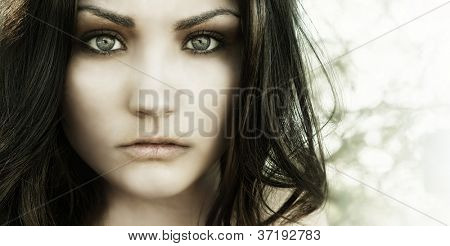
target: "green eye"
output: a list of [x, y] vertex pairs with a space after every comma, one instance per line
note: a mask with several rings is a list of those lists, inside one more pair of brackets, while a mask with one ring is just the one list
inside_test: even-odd
[[94, 52], [96, 52], [102, 54], [107, 54], [120, 50], [125, 50], [126, 48], [122, 40], [118, 35], [118, 34], [113, 33], [109, 34], [110, 33], [105, 33], [105, 31], [99, 31], [101, 32], [97, 32], [91, 33], [87, 38], [83, 39], [86, 40], [84, 43], [87, 48]]
[[183, 49], [187, 49], [192, 51], [194, 53], [209, 53], [214, 51], [222, 46], [221, 37], [217, 34], [215, 34], [219, 37], [213, 37], [214, 33], [199, 33], [201, 34], [197, 34], [191, 35], [185, 44], [183, 48]]
[[116, 38], [112, 36], [108, 35], [102, 35], [95, 37], [88, 41], [87, 44], [92, 48], [96, 50], [104, 52], [108, 52], [116, 50], [123, 49], [123, 44]]

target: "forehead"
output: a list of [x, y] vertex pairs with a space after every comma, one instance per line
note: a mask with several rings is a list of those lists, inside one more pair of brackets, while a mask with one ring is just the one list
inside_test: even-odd
[[125, 0], [79, 0], [77, 5], [82, 6], [90, 5], [97, 6], [124, 15], [145, 21], [178, 19], [191, 16], [214, 9], [223, 8], [231, 9], [238, 12], [238, 0]]

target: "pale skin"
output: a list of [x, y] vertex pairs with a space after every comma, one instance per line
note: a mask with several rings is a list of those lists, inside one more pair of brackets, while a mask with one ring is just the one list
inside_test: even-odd
[[[236, 0], [80, 0], [75, 36], [86, 44], [73, 49], [65, 82], [66, 88], [64, 131], [70, 143], [84, 161], [107, 181], [106, 207], [94, 225], [203, 225], [218, 184], [218, 160], [226, 148], [226, 141], [221, 133], [225, 126], [229, 97], [223, 91], [238, 86], [240, 73], [241, 47], [239, 36], [239, 12]], [[140, 127], [143, 121], [149, 129], [157, 129], [152, 135], [176, 139], [189, 147], [181, 156], [160, 160], [136, 160], [127, 155], [119, 146], [141, 137]], [[206, 99], [202, 102], [209, 112], [199, 109], [201, 90], [210, 90], [222, 95], [216, 102]], [[194, 100], [176, 101], [172, 99], [178, 91], [187, 89]], [[139, 92], [150, 90], [158, 95], [156, 101], [141, 101]], [[206, 136], [199, 131], [200, 126], [216, 134]], [[181, 117], [190, 113], [194, 118]]]

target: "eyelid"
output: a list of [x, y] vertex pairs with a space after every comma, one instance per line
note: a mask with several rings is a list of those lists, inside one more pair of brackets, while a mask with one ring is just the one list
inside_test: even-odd
[[206, 54], [212, 52], [225, 46], [225, 36], [215, 31], [203, 30], [199, 30], [201, 31], [196, 31], [189, 34], [187, 36], [182, 43], [182, 49], [185, 50], [185, 47], [190, 40], [196, 37], [201, 36], [209, 36], [215, 39], [219, 42], [219, 46], [213, 50], [204, 52], [196, 52], [192, 50], [191, 51], [192, 53], [199, 54]]
[[213, 37], [219, 41], [223, 42], [225, 38], [224, 35], [221, 34], [217, 32], [213, 31], [203, 30], [199, 30], [201, 31], [196, 31], [189, 34], [187, 36], [184, 40], [183, 42], [183, 46], [191, 39], [195, 37], [204, 35]]
[[[98, 30], [94, 30], [87, 32], [88, 33], [82, 35], [80, 39], [83, 46], [89, 50], [96, 53], [101, 54], [108, 54], [127, 49], [126, 41], [122, 36], [121, 34], [116, 31], [109, 30], [107, 29], [96, 29]], [[124, 49], [117, 50], [108, 52], [103, 52], [96, 50], [92, 48], [88, 45], [88, 41], [96, 37], [103, 35], [108, 35], [117, 39], [124, 47]]]

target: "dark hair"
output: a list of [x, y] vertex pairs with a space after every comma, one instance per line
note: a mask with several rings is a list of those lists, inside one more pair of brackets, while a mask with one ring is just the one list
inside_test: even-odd
[[[297, 221], [321, 207], [326, 199], [327, 189], [325, 169], [318, 122], [312, 106], [309, 81], [307, 77], [306, 50], [312, 46], [304, 31], [296, 1], [249, 0], [239, 1], [241, 17], [243, 50], [241, 86], [265, 91], [276, 87], [276, 97], [243, 97], [234, 113], [238, 120], [233, 122], [236, 131], [231, 140], [228, 150], [221, 160], [221, 178], [217, 197], [208, 215], [206, 225], [270, 225], [284, 218], [286, 222]], [[1, 7], [3, 19], [0, 44], [0, 223], [4, 225], [86, 225], [92, 222], [92, 214], [102, 206], [102, 179], [83, 162], [67, 141], [61, 126], [63, 116], [61, 106], [64, 94], [64, 79], [70, 54], [76, 9], [76, 0], [8, 1]], [[281, 206], [275, 210], [269, 203], [270, 191], [269, 187], [288, 189], [291, 193]], [[273, 133], [276, 137], [265, 136], [249, 137], [248, 125], [258, 126], [262, 132]], [[290, 107], [276, 107], [281, 103]]]

